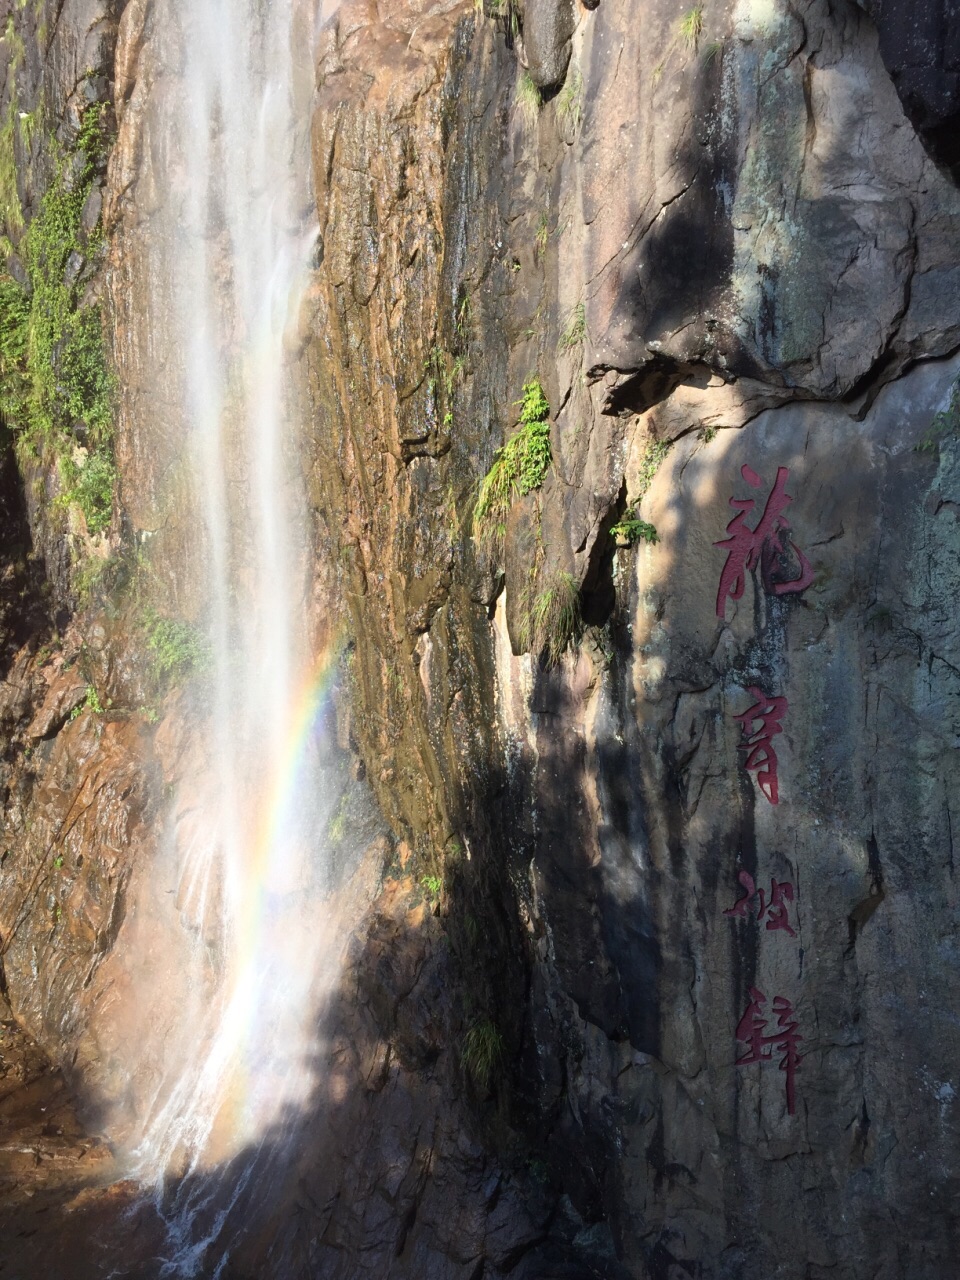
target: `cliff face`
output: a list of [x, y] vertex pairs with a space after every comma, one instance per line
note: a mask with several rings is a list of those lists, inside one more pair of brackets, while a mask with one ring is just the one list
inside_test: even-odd
[[[955, 73], [939, 16], [885, 5], [870, 17], [853, 5], [736, 5], [687, 14], [674, 2], [632, 7], [604, 0], [596, 10], [528, 2], [512, 42], [509, 22], [461, 8], [345, 5], [324, 39], [313, 141], [324, 254], [316, 285], [317, 502], [336, 548], [358, 640], [355, 724], [383, 808], [413, 844], [445, 849], [447, 934], [473, 1019], [490, 1017], [504, 1039], [500, 1103], [572, 1205], [580, 1255], [614, 1275], [942, 1275], [955, 1227], [956, 1049], [950, 977], [956, 665], [951, 606], [957, 547], [950, 492], [954, 467], [957, 195], [937, 143]], [[470, 537], [471, 490], [518, 419], [523, 385], [536, 373], [550, 402], [552, 465], [541, 488], [511, 503], [502, 547]], [[538, 630], [538, 603], [573, 582], [584, 635], [552, 666], [549, 642], [576, 634]], [[913, 23], [938, 55], [928, 60], [902, 34]]]
[[[321, 242], [299, 325], [298, 369], [316, 546], [316, 601], [340, 598], [352, 642], [341, 722], [397, 841], [394, 857], [353, 931], [323, 1087], [274, 1216], [234, 1254], [235, 1275], [738, 1277], [940, 1280], [949, 1274], [958, 1192], [953, 829], [960, 660], [956, 630], [960, 441], [956, 59], [948, 4], [741, 1], [723, 6], [527, 0], [525, 5], [347, 0], [320, 31], [311, 127]], [[107, 249], [98, 274], [118, 387], [117, 494], [107, 538], [119, 569], [41, 651], [40, 619], [76, 604], [50, 504], [30, 500], [30, 525], [53, 588], [11, 559], [12, 620], [0, 703], [6, 728], [2, 970], [12, 1010], [93, 1100], [123, 1092], [108, 1068], [119, 1037], [108, 1012], [135, 942], [123, 926], [130, 873], [155, 854], [159, 796], [197, 765], [180, 700], [142, 662], [144, 605], [197, 614], [190, 515], [167, 422], [182, 401], [170, 340], [177, 316], [151, 261], [153, 190], [169, 171], [161, 112], [177, 91], [176, 13], [132, 0], [121, 16], [66, 3], [33, 78], [64, 82], [51, 49], [72, 30], [108, 32], [102, 92], [119, 122], [103, 196]], [[550, 465], [485, 524], [477, 486], [531, 422], [549, 422]], [[25, 518], [11, 483], [10, 526]], [[535, 378], [550, 410], [531, 408]]]

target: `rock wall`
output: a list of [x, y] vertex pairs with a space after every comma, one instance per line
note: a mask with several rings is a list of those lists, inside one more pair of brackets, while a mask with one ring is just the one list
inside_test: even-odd
[[[4, 490], [2, 533], [5, 597], [0, 626], [0, 793], [4, 799], [0, 829], [0, 986], [19, 1020], [61, 1064], [70, 1065], [96, 999], [95, 973], [115, 940], [124, 912], [124, 896], [133, 861], [150, 842], [147, 785], [152, 750], [139, 713], [146, 696], [120, 608], [103, 609], [105, 587], [87, 597], [88, 608], [76, 612], [78, 574], [83, 569], [91, 582], [105, 563], [119, 569], [120, 525], [93, 539], [64, 512], [59, 464], [45, 442], [17, 451], [22, 475], [17, 479], [11, 430], [23, 424], [1, 422]], [[114, 5], [78, 2], [3, 5], [0, 12], [4, 27], [2, 112], [34, 123], [29, 131], [20, 122], [2, 143], [16, 162], [15, 218], [5, 206], [5, 230], [13, 235], [3, 266], [23, 284], [24, 230], [37, 216], [60, 156], [72, 146], [87, 108], [112, 102], [112, 68], [117, 31]], [[88, 261], [69, 268], [89, 275], [88, 300], [100, 296], [100, 277], [93, 250]], [[102, 182], [97, 181], [87, 203], [99, 212]], [[113, 572], [103, 582], [115, 587]], [[89, 711], [99, 705], [103, 719]]]
[[[742, 0], [722, 6], [563, 0], [345, 0], [319, 30], [311, 138], [321, 239], [298, 334], [306, 468], [316, 523], [317, 601], [340, 595], [351, 639], [340, 741], [353, 746], [395, 838], [353, 931], [340, 997], [327, 1014], [331, 1051], [295, 1167], [264, 1173], [277, 1196], [237, 1202], [231, 1276], [698, 1279], [941, 1280], [950, 1275], [958, 1215], [953, 827], [960, 658], [954, 651], [960, 461], [958, 225], [950, 5]], [[10, 606], [0, 706], [6, 728], [4, 862], [0, 864], [4, 986], [14, 1012], [94, 1099], [124, 1092], [110, 1067], [132, 869], [155, 856], [161, 795], [196, 765], [175, 694], [153, 707], [135, 617], [144, 600], [194, 616], [194, 545], [168, 420], [179, 404], [172, 304], [154, 270], [151, 192], [176, 163], [161, 123], [177, 79], [176, 25], [163, 5], [131, 0], [119, 20], [113, 92], [119, 129], [103, 203], [109, 243], [103, 281], [118, 387], [116, 553], [148, 553], [146, 598], [105, 590], [43, 649], [44, 596], [26, 559], [11, 560], [1, 598], [35, 602]], [[549, 403], [552, 462], [541, 487], [514, 496], [501, 536], [486, 537], [473, 515], [479, 484], [520, 421], [523, 386], [537, 376]], [[10, 485], [9, 519], [23, 532], [24, 504]], [[98, 715], [87, 704], [90, 683], [115, 705]], [[35, 546], [45, 552], [41, 505], [30, 508]]]
[[[957, 193], [944, 154], [891, 61], [899, 10], [868, 15], [853, 5], [744, 3], [687, 14], [678, 3], [584, 8], [529, 2], [482, 19], [469, 7], [345, 4], [322, 44], [313, 148], [325, 252], [316, 283], [317, 504], [326, 520], [358, 636], [354, 728], [384, 810], [423, 858], [444, 851], [443, 917], [462, 1002], [455, 1044], [488, 1017], [503, 1037], [497, 1099], [479, 1103], [491, 1142], [511, 1133], [556, 1196], [551, 1238], [568, 1240], [570, 1273], [530, 1262], [531, 1274], [942, 1277], [956, 1230], [956, 1044], [950, 976], [956, 670], [950, 617], [956, 546], [949, 493], [955, 443]], [[535, 372], [551, 404], [553, 467], [541, 489], [513, 502], [501, 554], [469, 536], [473, 488], [517, 420], [521, 386]], [[559, 664], [529, 652], [529, 591], [547, 591], [564, 574], [575, 581], [584, 631]], [[625, 516], [655, 527], [655, 543], [617, 535]]]

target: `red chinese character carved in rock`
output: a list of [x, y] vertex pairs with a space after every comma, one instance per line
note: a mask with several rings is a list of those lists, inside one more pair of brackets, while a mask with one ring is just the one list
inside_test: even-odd
[[749, 710], [734, 717], [741, 725], [743, 740], [739, 748], [747, 751], [744, 767], [749, 771], [756, 771], [759, 788], [774, 806], [779, 803], [778, 776], [778, 759], [771, 740], [774, 736], [783, 732], [782, 720], [790, 707], [785, 697], [768, 698], [758, 687], [749, 687], [747, 692], [757, 700]]
[[735, 1063], [739, 1067], [759, 1062], [771, 1061], [775, 1050], [783, 1055], [778, 1063], [779, 1069], [785, 1073], [788, 1115], [795, 1115], [795, 1076], [803, 1057], [797, 1052], [797, 1046], [803, 1038], [798, 1032], [798, 1025], [792, 1005], [785, 997], [777, 996], [773, 1002], [773, 1012], [777, 1017], [777, 1031], [769, 1035], [764, 1034], [768, 1026], [768, 1020], [763, 1014], [763, 1007], [767, 1002], [766, 995], [752, 986], [749, 991], [751, 1002], [737, 1025], [736, 1039], [747, 1046], [748, 1052]]
[[[785, 492], [789, 470], [779, 466], [775, 483], [758, 522], [753, 530], [746, 524], [747, 517], [755, 508], [757, 500], [731, 498], [728, 504], [738, 512], [729, 523], [726, 530], [728, 537], [713, 544], [728, 549], [727, 559], [721, 574], [716, 607], [717, 616], [725, 619], [727, 599], [739, 600], [744, 592], [747, 573], [760, 566], [764, 590], [775, 595], [803, 592], [813, 580], [813, 571], [805, 556], [787, 535], [790, 526], [783, 513], [793, 498]], [[800, 566], [800, 574], [791, 580], [783, 577], [784, 562], [791, 552]], [[762, 478], [745, 464], [741, 469], [742, 478], [755, 489], [763, 484]]]
[[789, 922], [787, 902], [794, 902], [794, 886], [789, 882], [778, 882], [772, 877], [771, 882], [771, 892], [769, 902], [763, 889], [758, 890], [752, 877], [747, 871], [740, 871], [738, 878], [746, 893], [730, 908], [724, 910], [723, 915], [747, 919], [751, 902], [758, 897], [760, 902], [756, 917], [759, 922], [767, 915], [766, 930], [771, 931], [785, 930], [791, 937], [796, 937], [795, 931]]

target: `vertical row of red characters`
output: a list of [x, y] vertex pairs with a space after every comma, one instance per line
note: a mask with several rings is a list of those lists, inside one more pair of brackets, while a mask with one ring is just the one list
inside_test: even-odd
[[[752, 529], [746, 521], [757, 505], [755, 498], [729, 499], [736, 513], [727, 526], [727, 537], [714, 544], [728, 551], [720, 579], [716, 607], [717, 616], [724, 620], [728, 600], [738, 601], [744, 593], [747, 575], [759, 567], [763, 589], [771, 596], [803, 592], [814, 578], [809, 562], [790, 537], [784, 511], [793, 499], [786, 491], [789, 469], [779, 466], [775, 482], [757, 523]], [[777, 1060], [778, 1069], [784, 1073], [788, 1115], [796, 1112], [796, 1074], [803, 1057], [797, 1050], [802, 1038], [792, 1002], [783, 995], [775, 995], [771, 1003], [763, 991], [750, 987], [750, 1001], [737, 1026], [735, 1039], [747, 1049], [736, 1061], [737, 1068]], [[783, 721], [790, 709], [786, 697], [771, 695], [755, 685], [747, 690], [754, 704], [735, 718], [741, 725], [740, 750], [744, 752], [744, 769], [755, 775], [758, 789], [771, 805], [779, 804], [778, 760], [774, 740], [783, 730]], [[758, 923], [765, 921], [765, 931], [797, 938], [789, 917], [789, 905], [795, 901], [795, 885], [772, 878], [769, 897], [746, 870], [738, 874], [744, 895], [722, 914], [733, 919], [748, 919], [755, 913]], [[743, 480], [753, 488], [761, 488], [764, 480], [746, 464], [740, 469]]]

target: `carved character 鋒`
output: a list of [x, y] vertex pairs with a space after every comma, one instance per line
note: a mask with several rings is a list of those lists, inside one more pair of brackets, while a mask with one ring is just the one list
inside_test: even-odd
[[781, 996], [774, 997], [773, 1012], [777, 1017], [777, 1030], [768, 1036], [764, 1034], [768, 1026], [768, 1020], [763, 1014], [763, 1007], [767, 1002], [766, 995], [752, 986], [749, 993], [751, 1001], [736, 1028], [736, 1039], [747, 1046], [748, 1053], [736, 1061], [737, 1068], [754, 1063], [772, 1061], [774, 1050], [783, 1054], [777, 1066], [786, 1075], [786, 1094], [788, 1115], [795, 1115], [795, 1076], [803, 1057], [796, 1050], [803, 1037], [798, 1033], [798, 1024], [791, 1002]]

